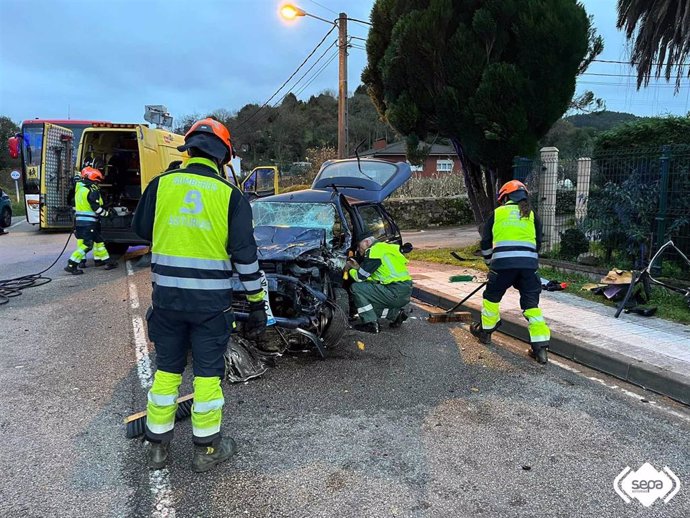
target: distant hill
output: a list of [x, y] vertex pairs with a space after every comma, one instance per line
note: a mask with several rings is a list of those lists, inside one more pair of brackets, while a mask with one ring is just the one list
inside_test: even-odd
[[623, 123], [632, 121], [642, 118], [629, 113], [609, 111], [596, 112], [598, 113], [572, 115], [564, 118], [564, 120], [569, 122], [578, 128], [593, 128], [598, 131], [606, 131]]

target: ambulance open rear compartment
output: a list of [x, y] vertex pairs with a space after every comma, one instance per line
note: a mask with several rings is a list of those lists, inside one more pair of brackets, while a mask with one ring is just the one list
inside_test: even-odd
[[171, 164], [184, 162], [188, 157], [187, 152], [179, 152], [178, 147], [184, 143], [183, 137], [162, 129], [151, 128], [143, 124], [119, 124], [106, 123], [95, 124], [83, 132], [79, 148], [79, 163], [82, 168], [87, 162], [96, 161], [103, 168], [104, 180], [101, 185], [101, 192], [104, 204], [108, 209], [112, 209], [117, 213], [114, 217], [102, 219], [102, 234], [107, 247], [111, 253], [120, 253], [125, 251], [129, 245], [148, 244], [140, 239], [131, 229], [133, 215], [144, 190], [151, 180], [169, 168]]
[[80, 149], [81, 167], [90, 162], [102, 168], [104, 179], [100, 186], [103, 202], [106, 207], [116, 212], [116, 216], [101, 219], [102, 233], [109, 250], [116, 253], [126, 250], [127, 246], [139, 242], [138, 237], [131, 232], [131, 225], [134, 212], [142, 194], [142, 167], [140, 141], [136, 125], [128, 128], [90, 128], [84, 131], [81, 141]]

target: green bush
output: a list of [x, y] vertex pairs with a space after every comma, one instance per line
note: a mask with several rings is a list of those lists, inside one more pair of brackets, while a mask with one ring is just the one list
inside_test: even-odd
[[589, 251], [589, 241], [584, 233], [579, 229], [572, 228], [560, 233], [561, 239], [558, 255], [559, 258], [572, 261], [576, 260], [579, 255]]

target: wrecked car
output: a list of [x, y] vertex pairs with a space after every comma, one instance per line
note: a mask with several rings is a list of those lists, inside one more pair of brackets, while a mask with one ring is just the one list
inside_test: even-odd
[[[402, 245], [400, 230], [382, 204], [389, 195], [408, 180], [412, 174], [409, 164], [370, 159], [331, 160], [323, 164], [310, 189], [261, 198], [251, 201], [260, 268], [264, 273], [269, 295], [270, 310], [268, 339], [279, 341], [281, 349], [303, 350], [314, 349], [323, 357], [340, 342], [347, 327], [347, 315], [341, 305], [346, 298], [343, 286], [343, 268], [349, 253], [353, 254], [360, 239], [365, 235], [372, 235], [381, 241]], [[242, 322], [248, 318], [248, 308], [240, 281], [233, 276], [234, 303], [233, 308], [237, 321]], [[410, 250], [412, 246], [407, 245], [402, 249]]]

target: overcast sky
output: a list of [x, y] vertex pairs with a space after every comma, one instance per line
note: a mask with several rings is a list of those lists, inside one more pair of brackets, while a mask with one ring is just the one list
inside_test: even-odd
[[[174, 116], [211, 111], [218, 108], [235, 110], [250, 102], [263, 103], [274, 93], [329, 30], [328, 24], [308, 17], [287, 24], [276, 14], [281, 0], [0, 0], [0, 113], [17, 121], [35, 117], [101, 119], [123, 122], [141, 122], [144, 104], [165, 104]], [[655, 82], [647, 89], [637, 93], [632, 69], [626, 65], [595, 63], [581, 80], [580, 90], [591, 89], [606, 100], [608, 109], [644, 115], [663, 114], [685, 114], [689, 111], [690, 85], [686, 80], [679, 95], [673, 96], [673, 85]], [[623, 61], [629, 56], [623, 35], [615, 29], [616, 0], [582, 0], [607, 44], [601, 59]], [[343, 9], [350, 17], [368, 20], [373, 0], [299, 0], [298, 4], [308, 12], [331, 20]], [[333, 60], [298, 96], [305, 99], [326, 89], [337, 89], [337, 60]], [[349, 60], [350, 91], [355, 89], [366, 61], [365, 50], [351, 48]], [[335, 46], [294, 91], [299, 92], [336, 50]], [[350, 35], [366, 38], [367, 26], [350, 21]], [[335, 40], [335, 31], [326, 41]], [[325, 44], [312, 60], [321, 55]], [[356, 46], [365, 42], [354, 40]]]

